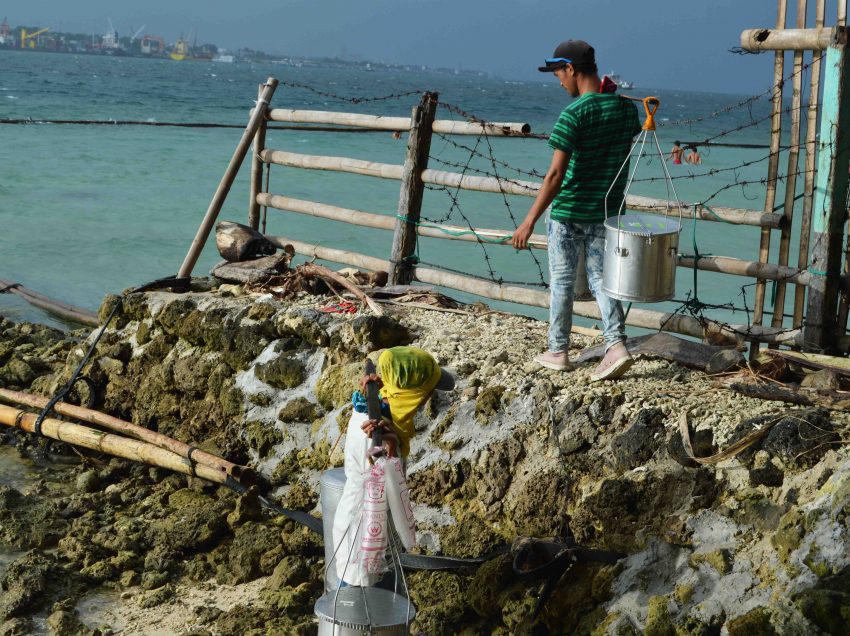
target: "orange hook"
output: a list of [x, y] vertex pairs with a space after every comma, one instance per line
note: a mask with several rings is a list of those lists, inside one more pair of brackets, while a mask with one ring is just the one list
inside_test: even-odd
[[646, 118], [643, 125], [643, 130], [652, 131], [656, 130], [656, 126], [654, 116], [660, 104], [660, 100], [657, 97], [651, 96], [645, 98], [642, 100], [646, 114]]

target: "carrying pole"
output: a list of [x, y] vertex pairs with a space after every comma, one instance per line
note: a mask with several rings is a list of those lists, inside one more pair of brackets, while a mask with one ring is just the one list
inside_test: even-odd
[[831, 352], [836, 349], [838, 340], [836, 320], [843, 232], [846, 215], [846, 198], [850, 160], [850, 61], [847, 44], [848, 40], [846, 27], [838, 27], [836, 41], [826, 52], [824, 75], [823, 104], [819, 138], [817, 176], [812, 223], [812, 248], [808, 266], [812, 277], [808, 293], [807, 312], [803, 330], [805, 346], [813, 350]]
[[389, 285], [408, 285], [412, 279], [412, 267], [409, 259], [415, 252], [417, 236], [416, 227], [419, 220], [424, 191], [422, 173], [427, 168], [432, 135], [432, 125], [435, 117], [438, 99], [438, 93], [425, 92], [422, 97], [420, 104], [413, 109], [406, 159], [404, 165], [397, 215], [390, 260]]
[[178, 272], [178, 278], [188, 278], [191, 274], [238, 172], [253, 138], [260, 127], [265, 121], [267, 107], [278, 84], [278, 80], [269, 76], [255, 109], [222, 178], [187, 254]]

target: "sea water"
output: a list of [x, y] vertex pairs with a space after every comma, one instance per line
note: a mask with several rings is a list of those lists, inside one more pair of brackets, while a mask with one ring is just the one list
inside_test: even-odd
[[[50, 296], [94, 311], [106, 294], [177, 272], [243, 131], [239, 129], [45, 124], [0, 125], [0, 276]], [[246, 123], [260, 83], [270, 76], [348, 98], [376, 97], [418, 91], [439, 91], [439, 99], [487, 121], [529, 122], [534, 132], [548, 133], [569, 98], [550, 74], [528, 81], [513, 81], [478, 75], [407, 71], [373, 71], [247, 63], [230, 64], [27, 52], [0, 50], [0, 119]], [[731, 183], [754, 182], [720, 191], [709, 204], [763, 209], [769, 120], [717, 139], [726, 143], [763, 144], [763, 148], [702, 148], [702, 166], [668, 164], [680, 200], [703, 201]], [[766, 97], [712, 117], [747, 96], [639, 88], [629, 94], [659, 96], [658, 137], [666, 153], [674, 140], [699, 141], [763, 118], [770, 106]], [[469, 174], [495, 173], [512, 179], [539, 180], [552, 156], [545, 140], [434, 136], [429, 167]], [[292, 197], [394, 216], [400, 188], [397, 181], [271, 166], [269, 191]], [[539, 285], [547, 278], [545, 252], [516, 251], [510, 247], [423, 238], [419, 243], [420, 261], [498, 280]], [[451, 225], [511, 229], [524, 218], [532, 198], [470, 192], [427, 190], [422, 216]], [[300, 153], [349, 157], [399, 164], [404, 162], [406, 135], [397, 141], [389, 132], [352, 134], [270, 130], [267, 146]], [[392, 233], [268, 210], [268, 233], [388, 258]], [[682, 236], [681, 252], [722, 255], [757, 260], [759, 228], [687, 221]], [[408, 116], [419, 95], [356, 104], [283, 83], [273, 97], [272, 106]], [[753, 287], [742, 289], [749, 279], [700, 272], [697, 291], [702, 302], [753, 307]], [[630, 193], [673, 199], [656, 149], [647, 146]], [[250, 164], [246, 159], [219, 218], [246, 223]], [[0, 295], [0, 314], [16, 319], [62, 324], [10, 294]], [[679, 268], [676, 297], [679, 301], [694, 293], [693, 271]], [[219, 259], [211, 237], [194, 271], [203, 276]], [[714, 309], [707, 317], [746, 323], [746, 314]], [[542, 317], [546, 310], [491, 302], [496, 306]], [[770, 87], [770, 77], [752, 77], [755, 94]], [[437, 118], [461, 119], [459, 114], [440, 107]], [[681, 303], [645, 305], [649, 309], [676, 309]], [[467, 302], [474, 297], [450, 291]], [[542, 218], [535, 231], [546, 232]], [[698, 121], [676, 125], [682, 119]]]

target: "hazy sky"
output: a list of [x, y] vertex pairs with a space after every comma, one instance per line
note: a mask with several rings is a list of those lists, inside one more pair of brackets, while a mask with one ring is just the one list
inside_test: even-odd
[[[378, 61], [483, 70], [509, 79], [531, 79], [539, 76], [535, 69], [562, 39], [581, 38], [594, 44], [601, 72], [613, 69], [640, 86], [745, 93], [761, 90], [772, 81], [772, 54], [737, 56], [727, 50], [738, 45], [742, 29], [775, 25], [777, 0], [764, 0], [364, 0], [256, 0], [239, 2], [211, 0], [142, 0], [118, 3], [113, 0], [8, 0], [1, 6], [11, 25], [39, 25], [65, 31], [104, 32], [108, 15], [122, 36], [145, 25], [145, 33], [164, 36], [168, 42], [193, 29], [200, 43], [209, 42], [228, 48], [248, 46], [283, 55], [358, 57]], [[828, 2], [828, 24], [835, 23], [835, 0]], [[792, 13], [797, 3], [789, 0]]]

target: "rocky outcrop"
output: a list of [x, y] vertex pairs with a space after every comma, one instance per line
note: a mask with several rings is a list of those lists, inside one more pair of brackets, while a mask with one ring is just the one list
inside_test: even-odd
[[[481, 556], [519, 536], [571, 536], [585, 546], [619, 551], [628, 555], [616, 565], [577, 563], [560, 579], [537, 621], [531, 621], [539, 589], [518, 582], [505, 555], [472, 571], [411, 573], [407, 578], [418, 613], [414, 629], [428, 634], [519, 633], [649, 634], [845, 633], [850, 626], [847, 584], [850, 562], [850, 459], [847, 414], [819, 410], [797, 410], [719, 390], [707, 376], [661, 360], [641, 359], [623, 381], [591, 384], [589, 363], [569, 373], [550, 372], [530, 363], [530, 353], [545, 347], [545, 325], [516, 316], [447, 314], [407, 308], [390, 317], [336, 315], [316, 310], [322, 300], [307, 295], [282, 304], [270, 296], [226, 297], [212, 293], [150, 293], [107, 299], [101, 314], [121, 303], [85, 372], [94, 406], [254, 467], [281, 504], [311, 511], [317, 504], [319, 475], [328, 467], [340, 465], [350, 398], [365, 354], [380, 347], [411, 343], [429, 350], [459, 376], [454, 392], [435, 395], [418, 415], [407, 468], [423, 550], [456, 556]], [[312, 604], [321, 592], [322, 539], [291, 522], [260, 512], [255, 491], [242, 495], [153, 469], [112, 459], [108, 464], [67, 469], [73, 489], [48, 489], [29, 500], [14, 488], [0, 488], [0, 544], [12, 549], [56, 549], [52, 557], [30, 552], [7, 568], [8, 586], [38, 554], [38, 572], [66, 571], [69, 587], [47, 590], [42, 601], [15, 601], [6, 618], [20, 620], [65, 598], [71, 606], [57, 608], [56, 624], [77, 620], [72, 608], [85, 589], [105, 585], [121, 589], [143, 607], [172, 603], [180, 585], [241, 585], [269, 576], [253, 603], [198, 613], [194, 621], [216, 633], [262, 633], [271, 624], [284, 633], [312, 633]], [[1, 385], [51, 392], [68, 378], [83, 352], [82, 336], [1, 323], [0, 356], [17, 364], [0, 372]], [[696, 455], [710, 455], [761, 425], [773, 427], [754, 447], [715, 466], [700, 466], [686, 455], [676, 423], [683, 410], [689, 411]]]

